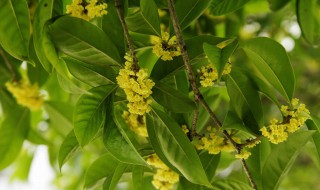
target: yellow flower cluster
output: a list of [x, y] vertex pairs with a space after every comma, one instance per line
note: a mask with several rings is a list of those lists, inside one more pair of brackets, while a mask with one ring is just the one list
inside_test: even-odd
[[16, 99], [17, 103], [21, 105], [29, 108], [34, 111], [39, 110], [40, 110], [44, 102], [44, 98], [43, 96], [39, 94], [39, 89], [37, 84], [36, 83], [32, 85], [27, 81], [26, 80], [22, 80], [18, 82], [8, 82], [7, 81], [6, 86], [8, 90]]
[[131, 56], [127, 55], [126, 54], [125, 58], [126, 60], [125, 64], [125, 68], [120, 70], [118, 77], [116, 78], [119, 85], [125, 92], [127, 97], [128, 103], [129, 112], [132, 114], [144, 115], [145, 113], [149, 112], [151, 108], [150, 107], [149, 105], [152, 101], [149, 96], [153, 93], [152, 92], [151, 90], [155, 83], [150, 79], [148, 78], [148, 74], [146, 70], [144, 69], [139, 69], [139, 71], [135, 71], [133, 68], [133, 61]]
[[124, 119], [129, 128], [137, 134], [143, 137], [148, 137], [148, 135], [146, 127], [146, 120], [145, 115], [143, 115], [133, 114], [126, 111], [125, 110], [122, 116]]
[[153, 177], [153, 179], [152, 183], [155, 188], [161, 190], [169, 190], [173, 188], [174, 184], [178, 182], [179, 180], [179, 175], [173, 171], [167, 166], [162, 162], [156, 154], [152, 154], [147, 160], [147, 163], [150, 165], [155, 167], [156, 169], [156, 173]]
[[102, 2], [101, 0], [87, 0], [89, 1], [83, 0], [73, 0], [71, 5], [67, 5], [66, 8], [66, 13], [71, 15], [72, 16], [84, 19], [85, 20], [89, 21], [96, 17], [100, 17], [108, 13], [107, 12], [105, 9], [107, 8], [107, 4]]
[[187, 125], [181, 125], [181, 127], [182, 131], [186, 134], [189, 133], [189, 129], [188, 129]]
[[[216, 68], [211, 63], [206, 66], [202, 66], [199, 70], [198, 68], [198, 72], [200, 75], [200, 82], [201, 86], [206, 87], [211, 87], [215, 84], [214, 83], [218, 78], [218, 73]], [[224, 68], [222, 75], [226, 75], [230, 73], [231, 71], [231, 67], [232, 67], [230, 63], [227, 63]]]
[[288, 134], [297, 131], [305, 122], [308, 118], [308, 114], [310, 114], [309, 110], [306, 108], [305, 104], [299, 104], [299, 100], [295, 98], [291, 101], [292, 108], [291, 109], [287, 106], [282, 105], [281, 107], [281, 111], [283, 116], [283, 121], [281, 122], [276, 119], [272, 119], [269, 126], [261, 128], [262, 135], [268, 138], [271, 143], [277, 144], [284, 141], [288, 138]]
[[241, 159], [245, 159], [249, 158], [249, 157], [251, 154], [252, 153], [246, 150], [247, 149], [242, 149], [240, 153], [235, 155], [235, 158]]
[[[204, 134], [204, 136], [199, 138], [195, 138], [192, 142], [198, 150], [204, 150], [202, 149], [208, 150], [208, 153], [211, 154], [218, 154], [222, 151], [226, 152], [230, 152], [235, 151], [235, 149], [229, 140], [219, 135], [219, 131], [216, 130], [216, 129], [209, 127], [207, 128], [208, 132], [209, 133]], [[240, 139], [236, 137], [232, 137], [232, 138], [236, 143], [240, 143], [241, 141]]]
[[176, 36], [174, 36], [169, 39], [169, 33], [165, 32], [162, 33], [162, 38], [154, 36], [151, 37], [151, 43], [154, 44], [153, 49], [153, 53], [155, 54], [163, 60], [165, 61], [169, 60], [173, 60], [173, 57], [181, 55], [181, 51], [179, 45], [178, 47]]

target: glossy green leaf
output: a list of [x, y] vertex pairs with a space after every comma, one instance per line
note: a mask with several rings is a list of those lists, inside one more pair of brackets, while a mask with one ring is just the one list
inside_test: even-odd
[[293, 162], [301, 149], [308, 141], [311, 137], [315, 131], [303, 131], [301, 130], [290, 135], [286, 141], [273, 147], [271, 152], [263, 168], [262, 175], [262, 185], [264, 190], [273, 190], [277, 189], [283, 178], [285, 174], [290, 167]]
[[[57, 80], [59, 85], [65, 92], [73, 94], [82, 94], [87, 93], [87, 89], [88, 91], [90, 87], [84, 83], [83, 83], [75, 78], [70, 77], [66, 76], [62, 76], [62, 75], [55, 71], [54, 70], [54, 74], [57, 76]], [[61, 63], [62, 64], [64, 64], [62, 60]]]
[[175, 5], [175, 9], [179, 20], [181, 29], [183, 30], [189, 26], [194, 20], [198, 19], [209, 6], [211, 4], [212, 0], [190, 0], [186, 1], [182, 0], [179, 0]]
[[19, 106], [15, 106], [17, 107], [11, 108], [11, 110], [12, 114], [6, 116], [3, 122], [2, 122], [0, 130], [1, 130], [0, 137], [0, 153], [1, 157], [0, 162], [0, 170], [4, 169], [6, 167], [12, 163], [19, 154], [22, 147], [24, 141], [27, 137], [30, 123], [30, 113], [28, 109], [27, 108], [23, 108]]
[[319, 7], [318, 2], [317, 0], [313, 0], [305, 1], [297, 0], [296, 2], [296, 6], [298, 22], [302, 31], [303, 36], [311, 43], [314, 44], [318, 43], [320, 40], [320, 18], [318, 10], [320, 6]]
[[32, 143], [38, 145], [52, 145], [52, 143], [43, 136], [39, 131], [32, 128], [30, 128], [28, 134], [27, 140]]
[[210, 6], [210, 12], [214, 15], [219, 16], [217, 15], [222, 15], [227, 14], [231, 12], [235, 11], [239, 9], [246, 4], [250, 0], [213, 0]]
[[[113, 105], [112, 106], [113, 100], [114, 99], [109, 99], [110, 103], [108, 104], [106, 114], [107, 114], [106, 119], [106, 121], [103, 132], [103, 140], [104, 144], [108, 151], [109, 152], [117, 159], [121, 162], [124, 163], [138, 165], [145, 165], [145, 161], [143, 159], [132, 146], [131, 147], [123, 137], [114, 121], [114, 118], [118, 121], [120, 125], [124, 125], [122, 118], [116, 118], [114, 117], [119, 117], [119, 114], [114, 114]], [[118, 110], [115, 111], [118, 113]]]
[[196, 106], [194, 101], [189, 98], [188, 96], [164, 83], [156, 83], [152, 90], [153, 91], [152, 96], [154, 99], [156, 101], [167, 109], [174, 112], [178, 113], [182, 113], [189, 112], [194, 110]]
[[124, 163], [132, 164], [137, 165], [147, 165], [143, 158], [139, 154], [134, 145], [137, 142], [133, 142], [130, 133], [127, 133], [126, 124], [123, 118], [122, 119], [123, 110], [118, 107], [115, 107], [114, 111], [108, 110], [108, 116], [107, 114], [106, 124], [103, 133], [103, 140], [105, 145], [107, 149], [115, 158]]
[[119, 161], [118, 161], [112, 156], [108, 153], [106, 154], [105, 154], [93, 162], [86, 172], [85, 181], [85, 187], [89, 187], [93, 186], [96, 182], [113, 174], [115, 170], [119, 164]]
[[126, 22], [130, 31], [146, 34], [161, 36], [160, 22], [157, 5], [155, 4], [154, 0], [140, 0], [140, 5], [141, 11], [138, 12], [133, 14], [126, 17]]
[[260, 37], [258, 38], [252, 39], [246, 42], [242, 47], [244, 51], [247, 55], [249, 59], [254, 63], [253, 66], [264, 78], [262, 79], [269, 82], [288, 102], [292, 99], [294, 91], [295, 85], [295, 79], [293, 69], [285, 50], [280, 44], [271, 39], [264, 37]]
[[105, 102], [106, 98], [112, 94], [112, 92], [118, 87], [115, 85], [106, 85], [93, 88], [88, 92], [91, 94], [83, 94], [79, 99], [76, 104], [73, 118], [74, 130], [75, 135], [80, 145], [84, 146], [90, 142], [95, 136], [99, 130], [104, 124], [106, 115], [106, 107]]
[[141, 49], [137, 52], [137, 56], [139, 61], [140, 68], [141, 67], [147, 70], [148, 73], [150, 77], [150, 75], [152, 71], [154, 66], [159, 58], [152, 52], [153, 50], [153, 48], [151, 47], [147, 47], [147, 48]]
[[81, 81], [90, 85], [91, 86], [95, 87], [97, 86], [104, 85], [112, 83], [116, 83], [116, 76], [115, 72], [111, 67], [107, 67], [89, 64], [73, 58], [71, 57], [63, 57], [62, 59], [64, 60], [67, 65], [68, 68], [70, 73], [76, 78]]
[[70, 56], [89, 64], [105, 65], [118, 65], [121, 61], [116, 47], [110, 39], [103, 31], [94, 25], [82, 19], [77, 18], [68, 16], [64, 16], [56, 20], [50, 27], [50, 32], [58, 49], [64, 53]]
[[205, 170], [207, 176], [210, 182], [212, 183], [213, 181], [214, 175], [215, 177], [216, 170], [220, 161], [221, 154], [216, 154], [218, 155], [209, 154], [206, 150], [205, 152], [201, 152], [199, 155], [200, 159]]
[[217, 70], [218, 72], [219, 78], [220, 78], [227, 62], [234, 51], [236, 49], [238, 42], [236, 39], [232, 39], [227, 41], [226, 41], [214, 46], [207, 43], [204, 43], [203, 46], [204, 51], [208, 58]]
[[62, 143], [59, 150], [58, 161], [60, 169], [62, 168], [63, 164], [71, 158], [74, 154], [74, 153], [78, 151], [79, 147], [80, 147], [74, 132], [74, 130], [72, 130], [65, 138]]
[[104, 15], [102, 18], [102, 28], [103, 30], [117, 48], [119, 52], [120, 57], [123, 57], [125, 53], [125, 41], [123, 29], [119, 18], [117, 12], [116, 8], [113, 2], [112, 3], [108, 3], [108, 9], [107, 7], [108, 14]]
[[309, 130], [315, 130], [315, 132], [312, 137], [313, 138], [313, 142], [316, 148], [316, 149], [318, 156], [318, 160], [320, 164], [320, 120], [319, 118], [315, 116], [310, 116], [313, 118], [308, 120], [307, 119], [306, 124]]
[[53, 126], [59, 132], [64, 135], [69, 133], [70, 131], [73, 127], [72, 118], [73, 120], [73, 108], [70, 104], [58, 101], [47, 101], [46, 103], [45, 101], [44, 108], [45, 110], [48, 114], [50, 119], [49, 121], [49, 125]]
[[247, 128], [245, 124], [235, 111], [233, 107], [229, 107], [229, 109], [223, 122], [223, 124], [222, 128], [225, 129], [235, 129], [241, 131], [247, 132], [248, 133], [252, 133], [252, 131], [248, 128]]
[[103, 190], [114, 190], [116, 188], [117, 184], [125, 171], [128, 166], [122, 163], [119, 163], [112, 174], [108, 176], [103, 185]]
[[153, 144], [152, 141], [158, 141], [158, 145], [161, 147], [154, 148], [158, 155], [157, 149], [160, 149], [169, 162], [177, 169], [180, 171], [183, 176], [193, 183], [198, 184], [204, 185], [210, 187], [211, 185], [208, 180], [200, 160], [193, 146], [190, 141], [187, 137], [182, 131], [180, 127], [174, 120], [169, 117], [163, 112], [156, 109], [154, 109], [149, 113], [147, 115], [147, 128], [151, 144]]
[[50, 62], [46, 56], [45, 50], [43, 47], [42, 43], [43, 39], [45, 36], [43, 36], [43, 28], [46, 22], [53, 17], [61, 14], [62, 12], [62, 5], [61, 1], [57, 0], [42, 0], [38, 4], [33, 17], [33, 35], [34, 41], [33, 41], [36, 53], [42, 65], [47, 72], [51, 73], [52, 71], [52, 66]]
[[[229, 96], [230, 96], [230, 101], [235, 111], [241, 119], [244, 119], [248, 113], [249, 112], [253, 115], [256, 122], [261, 126], [262, 126], [264, 121], [263, 116], [262, 104], [261, 103], [259, 94], [254, 85], [251, 79], [239, 70], [238, 71], [235, 67], [232, 72], [227, 78], [227, 82], [226, 84]], [[259, 128], [254, 129], [254, 128], [250, 129], [256, 132], [259, 131]]]
[[0, 25], [0, 43], [5, 50], [11, 55], [16, 58], [22, 60], [27, 60], [29, 56], [29, 52], [28, 50], [29, 46], [30, 34], [30, 20], [28, 6], [26, 0], [0, 0], [0, 18], [2, 18]]
[[134, 166], [132, 172], [132, 180], [133, 190], [145, 190], [143, 185], [144, 175], [144, 167], [142, 166]]
[[250, 185], [245, 183], [241, 181], [230, 179], [219, 179], [221, 180], [217, 180], [214, 182], [213, 183], [214, 190], [247, 190], [252, 189]]

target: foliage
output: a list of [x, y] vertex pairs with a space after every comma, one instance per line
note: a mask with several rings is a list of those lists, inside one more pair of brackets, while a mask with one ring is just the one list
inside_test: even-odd
[[[320, 124], [318, 104], [319, 75], [320, 11], [320, 2], [316, 0], [304, 2], [300, 0], [285, 1], [267, 0], [175, 0], [174, 9], [170, 6], [170, 0], [1, 0], [0, 5], [0, 144], [0, 169], [22, 166], [19, 173], [11, 176], [25, 180], [31, 164], [32, 155], [28, 154], [28, 146], [46, 145], [49, 149], [50, 163], [57, 173], [56, 186], [61, 189], [162, 189], [262, 189], [266, 190], [277, 189], [282, 186], [290, 188], [290, 168], [294, 163], [294, 171], [299, 171], [299, 159], [306, 157], [313, 160], [319, 167], [320, 153]], [[76, 178], [63, 183], [61, 179], [71, 175], [77, 170]], [[290, 49], [282, 38], [290, 41], [296, 46]], [[301, 36], [291, 29], [297, 26], [301, 28]], [[242, 164], [243, 168], [239, 171], [233, 166]], [[311, 186], [315, 181], [305, 180]]]

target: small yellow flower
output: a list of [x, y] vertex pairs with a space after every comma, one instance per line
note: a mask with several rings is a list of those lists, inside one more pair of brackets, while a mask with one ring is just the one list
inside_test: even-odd
[[244, 149], [242, 149], [240, 153], [235, 155], [235, 158], [241, 159], [245, 159], [250, 158], [248, 157], [252, 154], [251, 153]]
[[161, 38], [156, 36], [152, 36], [151, 39], [151, 43], [154, 44], [153, 49], [153, 53], [155, 54], [163, 60], [165, 61], [169, 60], [173, 60], [173, 57], [181, 55], [181, 51], [177, 43], [177, 41], [176, 36], [174, 36], [169, 39], [169, 33], [165, 32], [163, 32]]
[[190, 131], [189, 130], [187, 126], [188, 125], [182, 125], [181, 127], [182, 131], [186, 134]]
[[137, 134], [143, 137], [148, 137], [148, 135], [146, 127], [146, 120], [145, 115], [132, 114], [126, 111], [125, 110], [122, 116], [124, 119], [129, 128]]
[[149, 105], [152, 101], [150, 98], [151, 93], [152, 95], [152, 90], [151, 90], [154, 85], [154, 82], [150, 79], [148, 78], [148, 74], [146, 70], [144, 69], [139, 69], [139, 71], [134, 71], [133, 68], [132, 58], [128, 55], [125, 56], [126, 61], [125, 64], [125, 68], [120, 70], [119, 73], [118, 77], [116, 78], [119, 85], [124, 91], [126, 95], [129, 102], [128, 104], [129, 112], [133, 114], [143, 115], [151, 110], [151, 109]]
[[162, 162], [156, 154], [152, 154], [147, 160], [147, 163], [150, 165], [155, 167], [156, 169], [156, 174], [154, 174], [152, 183], [155, 188], [161, 190], [169, 190], [173, 188], [174, 184], [178, 182], [179, 180], [179, 175], [173, 171], [167, 166]]
[[[217, 70], [213, 65], [212, 63], [209, 64], [205, 66], [202, 66], [198, 71], [198, 72], [200, 76], [200, 82], [201, 86], [206, 87], [212, 87], [218, 78], [218, 74]], [[230, 73], [232, 67], [230, 63], [227, 63], [224, 68], [222, 75], [226, 75]]]
[[247, 147], [250, 148], [252, 148], [261, 143], [261, 141], [259, 140], [255, 140], [257, 141], [253, 141], [249, 144], [245, 146]]
[[39, 89], [37, 84], [36, 83], [32, 85], [26, 80], [22, 80], [18, 82], [8, 82], [7, 81], [6, 86], [8, 90], [16, 99], [17, 103], [21, 105], [29, 108], [34, 111], [39, 110], [40, 110], [44, 102], [44, 98], [43, 96], [39, 94]]
[[99, 1], [98, 3], [98, 0], [88, 0], [90, 1], [82, 0], [73, 0], [71, 5], [67, 5], [66, 10], [67, 10], [66, 13], [71, 15], [72, 16], [84, 19], [85, 20], [89, 21], [96, 17], [100, 17], [106, 14], [107, 14], [106, 7], [107, 9], [107, 4]]

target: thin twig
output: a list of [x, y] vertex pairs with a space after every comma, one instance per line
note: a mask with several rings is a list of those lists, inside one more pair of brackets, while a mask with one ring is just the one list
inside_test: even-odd
[[198, 120], [199, 113], [199, 109], [198, 107], [199, 103], [197, 103], [197, 106], [195, 110], [194, 111], [192, 126], [191, 130], [191, 134], [190, 135], [192, 141], [193, 138], [196, 134], [196, 128]]
[[240, 147], [243, 148], [254, 143], [258, 141], [262, 141], [260, 140], [264, 137], [263, 136], [259, 136], [255, 138], [254, 139], [248, 140], [244, 143], [243, 144], [239, 144]]
[[[204, 107], [207, 112], [208, 112], [211, 119], [215, 122], [218, 127], [222, 127], [222, 125], [207, 103], [204, 99], [199, 90], [196, 83], [195, 76], [192, 70], [185, 43], [183, 39], [181, 30], [177, 16], [175, 11], [174, 4], [173, 0], [167, 0], [170, 14], [172, 20], [172, 24], [176, 35], [178, 44], [181, 50], [181, 53], [188, 76], [189, 81], [191, 85], [192, 89], [194, 93], [194, 97], [196, 102], [200, 102]], [[242, 163], [248, 177], [250, 181], [252, 188], [256, 190], [258, 188], [257, 187], [249, 171], [246, 163], [244, 159], [242, 159]], [[232, 144], [238, 153], [240, 153], [241, 152], [241, 148], [231, 137], [226, 130], [223, 130], [223, 133], [226, 137]]]
[[115, 0], [115, 6], [117, 10], [118, 15], [122, 26], [125, 37], [130, 51], [131, 55], [133, 59], [133, 69], [134, 71], [138, 71], [139, 69], [138, 60], [135, 54], [135, 50], [133, 44], [133, 43], [130, 37], [127, 25], [125, 21], [125, 20], [122, 8], [124, 8], [121, 5], [119, 0]]
[[5, 63], [11, 74], [14, 81], [18, 80], [18, 77], [15, 71], [14, 70], [14, 69], [11, 63], [8, 59], [2, 48], [0, 48], [0, 54], [2, 57]]
[[254, 190], [258, 190], [257, 186], [253, 178], [252, 177], [252, 176], [248, 167], [245, 161], [245, 159], [241, 159], [241, 162], [243, 166], [245, 172], [249, 180], [251, 185]]

